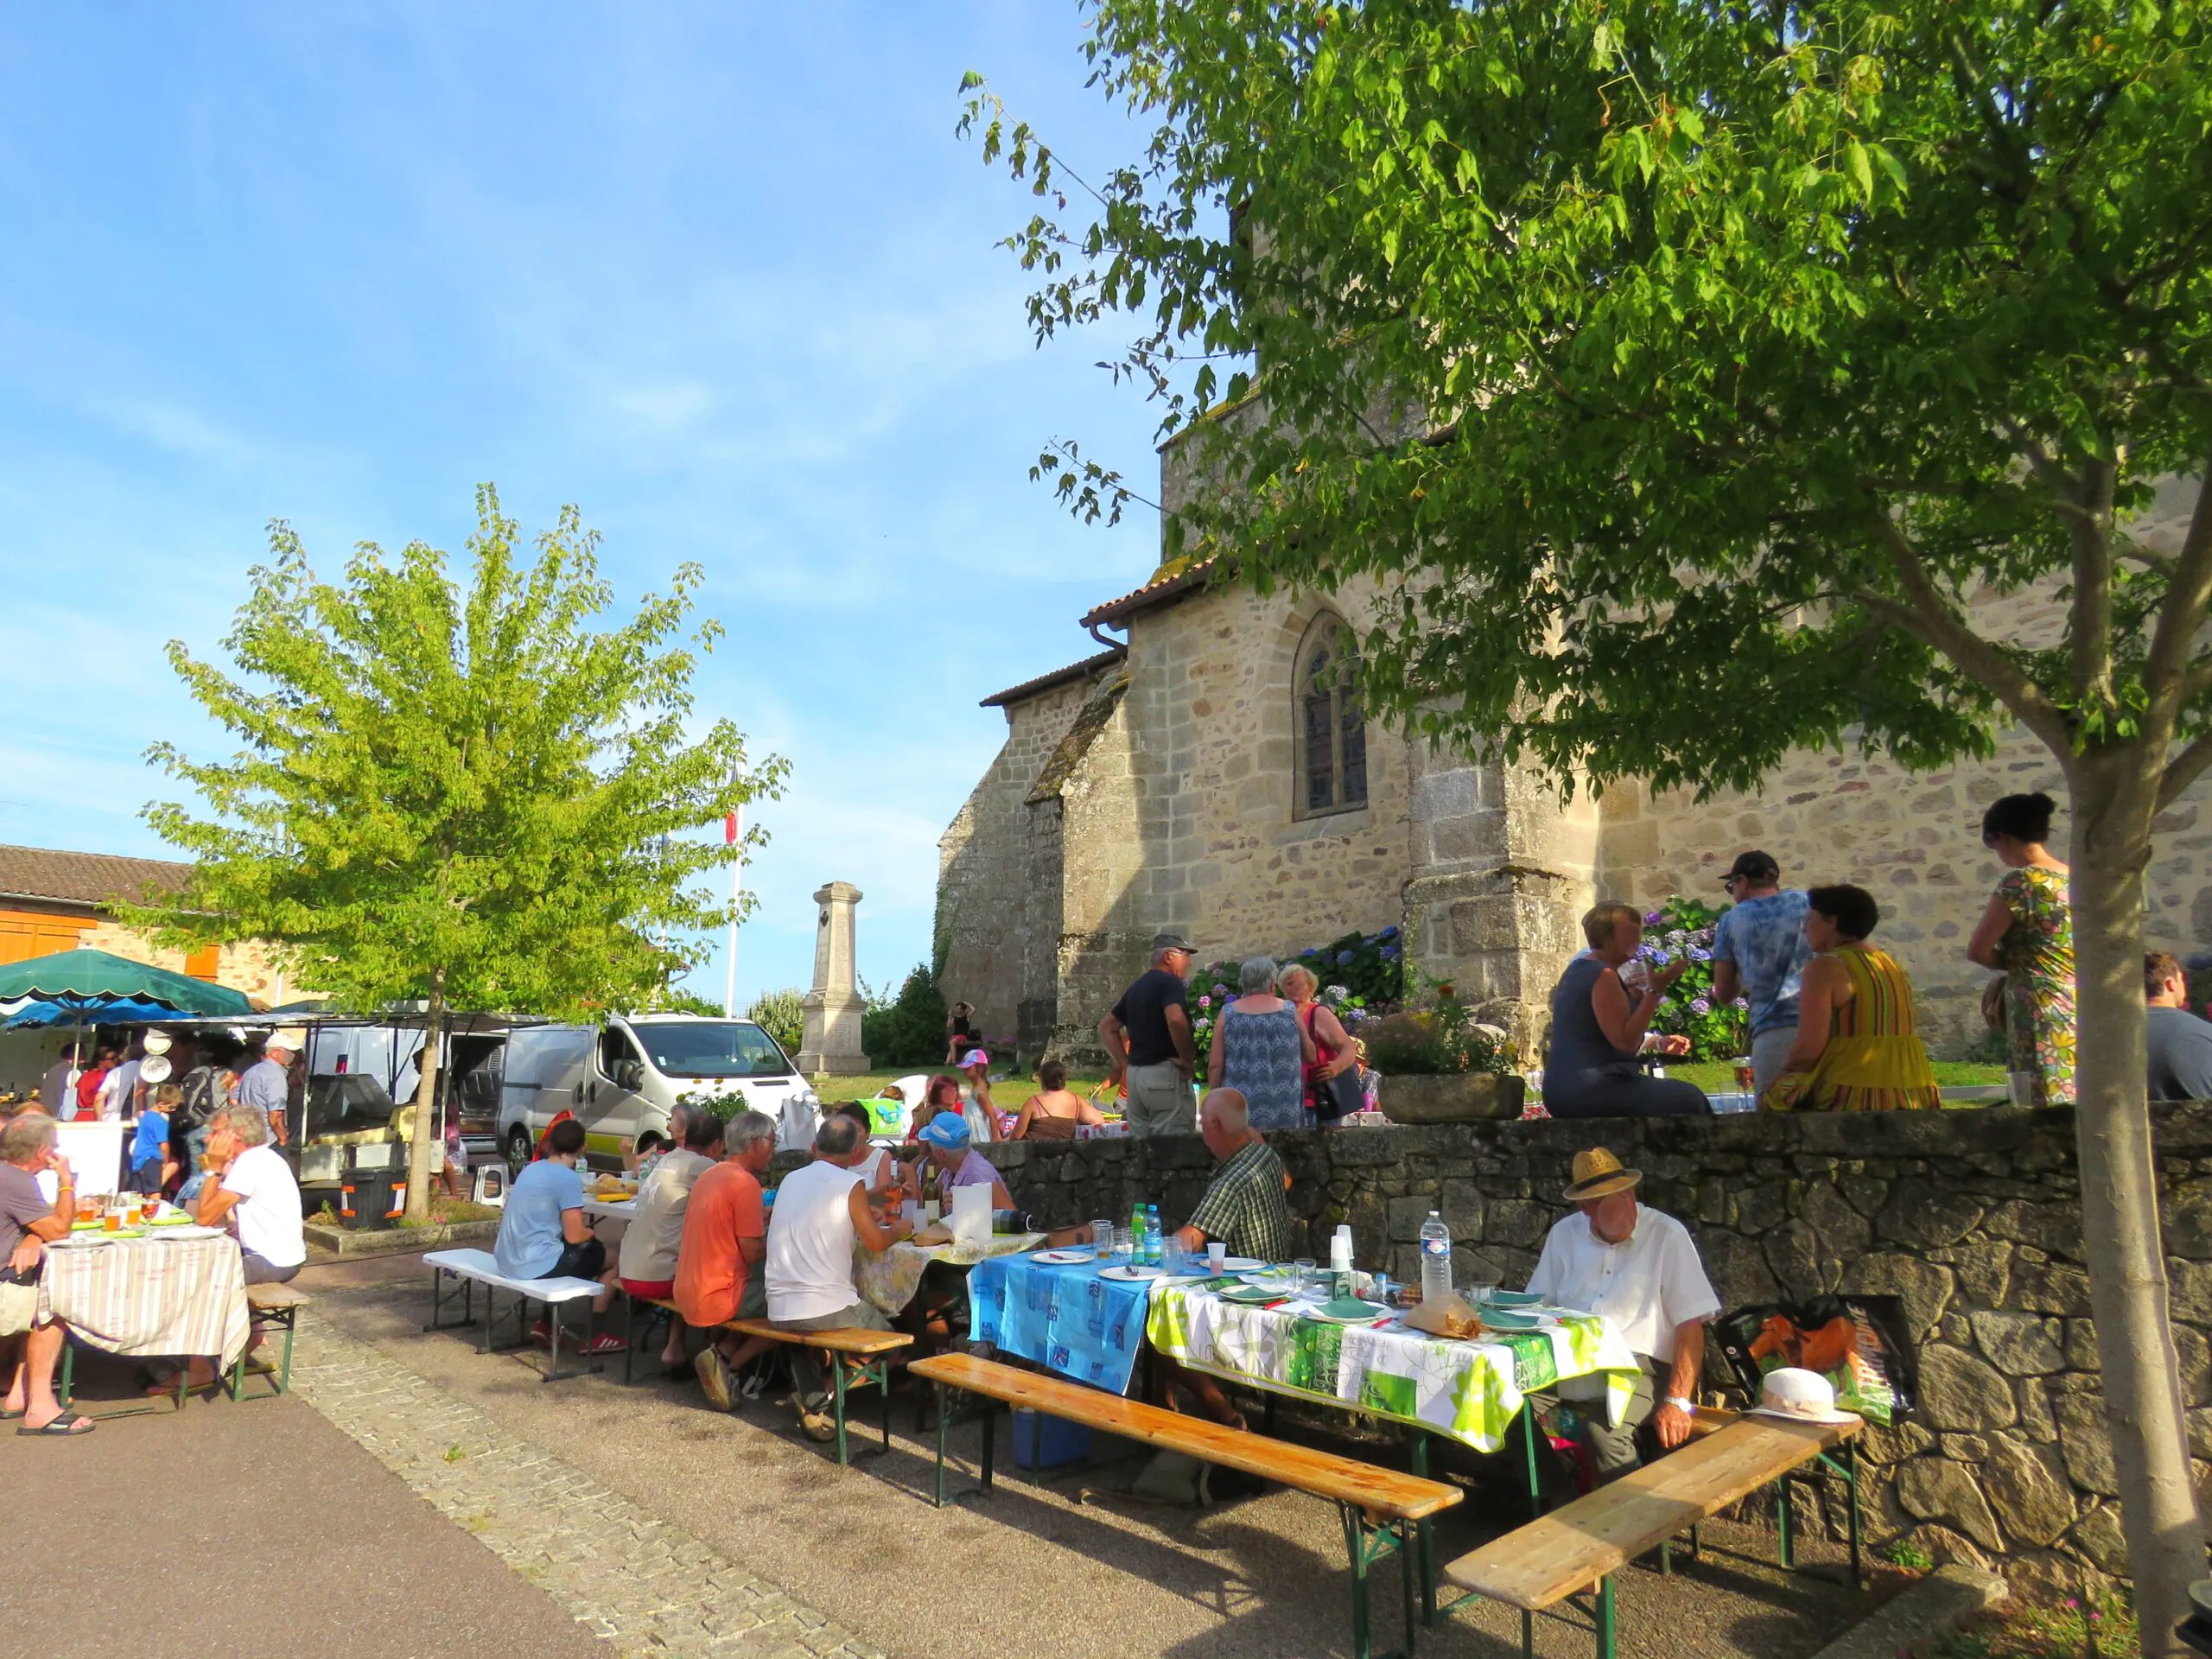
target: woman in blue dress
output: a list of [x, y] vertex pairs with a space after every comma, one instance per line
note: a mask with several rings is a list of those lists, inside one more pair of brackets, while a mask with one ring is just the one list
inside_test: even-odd
[[1242, 995], [1224, 1006], [1215, 1025], [1208, 1059], [1208, 1086], [1235, 1090], [1245, 1098], [1250, 1128], [1263, 1131], [1313, 1128], [1316, 1120], [1306, 1100], [1306, 1068], [1317, 1060], [1317, 1052], [1293, 1005], [1274, 993], [1277, 969], [1274, 960], [1260, 956], [1243, 962], [1238, 976]]

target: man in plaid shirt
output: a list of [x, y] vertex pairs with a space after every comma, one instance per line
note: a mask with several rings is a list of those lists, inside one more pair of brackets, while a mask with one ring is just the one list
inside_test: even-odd
[[1209, 1241], [1223, 1241], [1230, 1255], [1280, 1262], [1291, 1255], [1291, 1224], [1286, 1198], [1288, 1181], [1280, 1158], [1249, 1125], [1245, 1098], [1236, 1090], [1217, 1089], [1206, 1096], [1200, 1111], [1200, 1136], [1221, 1166], [1188, 1224], [1178, 1236], [1185, 1250], [1203, 1251]]

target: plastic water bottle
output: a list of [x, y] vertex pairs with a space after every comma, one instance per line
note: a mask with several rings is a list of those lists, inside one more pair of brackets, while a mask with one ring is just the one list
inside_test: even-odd
[[1441, 1303], [1452, 1295], [1452, 1242], [1449, 1230], [1438, 1211], [1432, 1211], [1419, 1231], [1421, 1253], [1421, 1297], [1424, 1303]]
[[1141, 1202], [1133, 1206], [1129, 1233], [1130, 1244], [1129, 1261], [1132, 1266], [1142, 1266], [1147, 1260], [1147, 1238], [1148, 1206]]
[[1157, 1267], [1164, 1264], [1165, 1253], [1162, 1224], [1157, 1205], [1148, 1204], [1146, 1207], [1145, 1258], [1146, 1265]]

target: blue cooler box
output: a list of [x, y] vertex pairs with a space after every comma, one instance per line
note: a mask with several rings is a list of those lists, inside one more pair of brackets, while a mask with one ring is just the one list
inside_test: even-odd
[[1013, 1411], [1014, 1457], [1018, 1467], [1027, 1469], [1048, 1469], [1081, 1461], [1090, 1455], [1091, 1435], [1088, 1427], [1020, 1408]]

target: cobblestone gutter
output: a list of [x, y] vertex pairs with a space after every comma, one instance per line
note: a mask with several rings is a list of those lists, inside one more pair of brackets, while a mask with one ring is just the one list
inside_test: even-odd
[[297, 1393], [440, 1510], [610, 1643], [611, 1653], [687, 1659], [883, 1659], [880, 1654], [707, 1547], [535, 1445], [503, 1433], [488, 1416], [308, 1311], [301, 1319], [293, 1379]]
[[[1270, 1135], [1294, 1177], [1293, 1213], [1307, 1230], [1300, 1253], [1323, 1258], [1336, 1223], [1351, 1222], [1360, 1261], [1415, 1276], [1418, 1228], [1432, 1207], [1451, 1224], [1460, 1279], [1523, 1283], [1546, 1231], [1567, 1210], [1559, 1198], [1574, 1150], [1602, 1142], [1645, 1173], [1644, 1200], [1688, 1223], [1726, 1306], [1842, 1290], [1901, 1294], [1919, 1348], [1923, 1400], [1916, 1421], [1866, 1436], [1874, 1469], [1866, 1510], [1875, 1539], [1906, 1538], [1939, 1559], [1999, 1566], [2018, 1593], [2052, 1597], [2126, 1570], [2115, 1478], [2082, 1249], [2073, 1113], [2001, 1109], [1928, 1113], [1484, 1123]], [[2212, 1478], [2212, 1107], [2154, 1107], [2176, 1332], [2201, 1493]], [[1017, 1203], [1058, 1225], [1126, 1212], [1139, 1198], [1160, 1202], [1171, 1224], [1190, 1214], [1212, 1166], [1199, 1140], [991, 1146]]]

